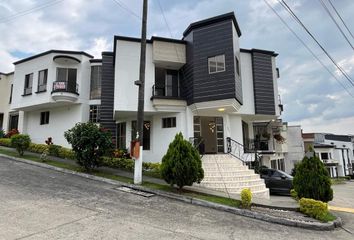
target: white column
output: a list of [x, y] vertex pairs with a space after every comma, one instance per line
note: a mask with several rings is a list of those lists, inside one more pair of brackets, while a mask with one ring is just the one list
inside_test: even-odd
[[139, 158], [135, 159], [134, 174], [134, 184], [142, 184], [142, 170], [143, 154], [143, 148], [141, 145], [140, 148]]

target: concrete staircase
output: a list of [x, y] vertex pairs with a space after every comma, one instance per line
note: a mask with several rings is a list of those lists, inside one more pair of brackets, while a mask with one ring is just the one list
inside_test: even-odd
[[203, 181], [199, 184], [197, 186], [214, 190], [221, 191], [232, 194], [240, 194], [243, 188], [250, 188], [255, 198], [264, 198], [269, 199], [269, 189], [266, 188], [264, 181], [258, 174], [255, 174], [254, 170], [248, 169], [248, 167], [243, 165], [241, 161], [234, 157], [228, 154], [219, 154], [215, 155], [204, 155], [202, 158], [202, 164], [204, 171], [204, 177]]

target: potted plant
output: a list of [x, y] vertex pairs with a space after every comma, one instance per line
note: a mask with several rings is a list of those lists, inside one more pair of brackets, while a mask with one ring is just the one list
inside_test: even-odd
[[285, 143], [285, 139], [286, 140], [281, 134], [276, 134], [273, 136], [277, 143], [280, 144], [281, 144]]

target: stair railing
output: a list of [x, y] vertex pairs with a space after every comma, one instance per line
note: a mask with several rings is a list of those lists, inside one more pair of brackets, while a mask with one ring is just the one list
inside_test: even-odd
[[231, 155], [241, 161], [242, 161], [243, 165], [247, 165], [250, 169], [252, 162], [258, 160], [258, 155], [257, 151], [246, 148], [245, 146], [233, 139], [229, 137], [226, 138], [227, 144], [227, 153]]

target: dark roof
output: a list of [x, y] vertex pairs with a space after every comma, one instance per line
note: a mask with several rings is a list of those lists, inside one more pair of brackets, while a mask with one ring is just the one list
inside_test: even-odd
[[314, 143], [314, 148], [335, 148], [335, 145], [328, 144], [324, 144], [316, 143], [315, 145]]
[[347, 135], [338, 135], [330, 134], [326, 134], [325, 137], [325, 139], [330, 140], [336, 141], [351, 142], [351, 137]]
[[93, 58], [93, 56], [83, 51], [78, 51], [60, 50], [51, 50], [44, 52], [24, 59], [23, 59], [13, 63], [15, 65], [25, 62], [29, 61], [36, 58], [49, 54], [53, 53], [66, 54], [75, 54], [84, 55], [90, 58]]
[[3, 75], [8, 76], [14, 74], [14, 72], [5, 73], [1, 72], [0, 71], [0, 75]]
[[250, 49], [246, 49], [240, 48], [240, 51], [243, 52], [251, 53], [256, 52], [265, 54], [270, 55], [275, 57], [278, 56], [278, 53], [276, 53], [273, 51], [264, 50], [260, 49], [253, 49], [255, 48]]
[[241, 34], [241, 31], [237, 22], [234, 12], [230, 12], [225, 14], [224, 14], [213, 17], [199, 21], [192, 23], [191, 23], [183, 33], [183, 35], [184, 37], [190, 33], [193, 29], [199, 28], [213, 24], [224, 21], [228, 20], [232, 20], [235, 26], [237, 33], [240, 38]]
[[90, 61], [89, 59], [90, 63], [102, 63], [102, 59], [90, 59]]
[[[151, 39], [147, 39], [146, 41], [147, 43], [151, 43], [156, 40], [157, 41], [161, 41], [174, 43], [178, 43], [185, 44], [186, 42], [186, 41], [178, 39], [167, 38], [163, 37], [152, 36]], [[141, 42], [141, 38], [132, 37], [122, 36], [114, 36], [114, 41], [116, 42], [117, 40], [130, 41], [137, 42]]]

